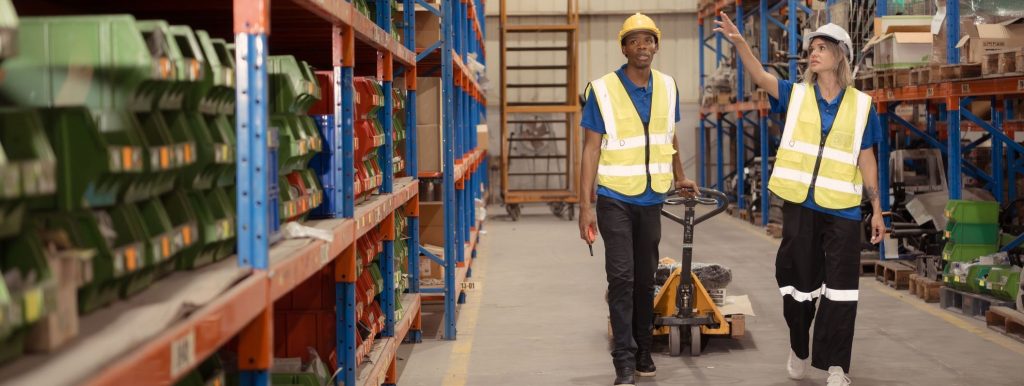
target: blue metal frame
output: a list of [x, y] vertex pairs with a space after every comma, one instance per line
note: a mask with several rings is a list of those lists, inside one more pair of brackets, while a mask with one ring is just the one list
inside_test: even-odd
[[445, 0], [442, 4], [441, 37], [444, 41], [442, 51], [442, 86], [443, 104], [442, 108], [443, 176], [443, 204], [445, 235], [444, 249], [445, 266], [444, 279], [445, 283], [444, 318], [444, 339], [449, 340], [454, 340], [456, 336], [455, 305], [454, 301], [456, 294], [455, 282], [456, 266], [456, 247], [462, 245], [456, 245], [455, 228], [457, 217], [455, 182], [455, 163], [456, 141], [455, 115], [453, 91], [453, 74], [452, 53], [454, 36], [453, 23], [452, 19], [456, 18], [453, 3], [459, 3]]
[[237, 212], [238, 258], [239, 266], [264, 270], [268, 268], [270, 222], [276, 220], [276, 195], [270, 196], [270, 180], [276, 181], [276, 173], [271, 173], [267, 137], [268, 105], [268, 77], [266, 69], [267, 53], [267, 36], [263, 34], [243, 34], [236, 36], [236, 63], [238, 63], [236, 95], [237, 169]]

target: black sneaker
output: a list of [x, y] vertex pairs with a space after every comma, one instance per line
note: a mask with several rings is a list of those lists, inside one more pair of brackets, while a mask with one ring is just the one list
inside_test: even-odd
[[614, 385], [619, 386], [635, 386], [635, 373], [634, 369], [629, 367], [624, 367], [626, 368], [616, 369], [616, 377]]
[[651, 356], [651, 351], [641, 350], [637, 352], [636, 359], [636, 375], [643, 377], [654, 377], [656, 374], [656, 367]]

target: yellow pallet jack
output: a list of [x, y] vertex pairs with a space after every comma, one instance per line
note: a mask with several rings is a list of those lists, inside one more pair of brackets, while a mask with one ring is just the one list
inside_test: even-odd
[[[681, 266], [672, 272], [656, 297], [654, 303], [654, 335], [668, 335], [670, 356], [678, 356], [682, 353], [684, 345], [688, 346], [690, 356], [699, 356], [707, 344], [709, 338], [715, 336], [737, 337], [743, 334], [743, 316], [723, 315], [691, 268], [693, 257], [693, 232], [696, 225], [713, 217], [724, 211], [728, 203], [728, 196], [716, 190], [701, 188], [699, 196], [681, 195], [676, 191], [664, 203], [673, 206], [681, 205], [685, 206], [684, 216], [680, 217], [666, 210], [662, 209], [662, 215], [682, 225], [684, 231]], [[696, 205], [715, 205], [716, 209], [695, 219], [695, 209]]]

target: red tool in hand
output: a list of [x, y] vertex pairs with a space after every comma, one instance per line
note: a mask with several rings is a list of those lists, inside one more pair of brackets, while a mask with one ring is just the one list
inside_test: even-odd
[[587, 240], [588, 246], [590, 253], [591, 256], [594, 256], [592, 243], [593, 244], [596, 240], [596, 230], [593, 225], [587, 228]]

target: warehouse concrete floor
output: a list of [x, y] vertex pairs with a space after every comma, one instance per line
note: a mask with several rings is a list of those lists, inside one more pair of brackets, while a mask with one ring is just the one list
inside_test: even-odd
[[[460, 308], [457, 341], [435, 339], [440, 315], [436, 306], [426, 306], [424, 343], [404, 346], [399, 350], [400, 385], [561, 385], [611, 385], [614, 373], [609, 353], [602, 244], [596, 243], [593, 258], [579, 239], [576, 222], [557, 219], [543, 206], [526, 207], [518, 223], [494, 213], [505, 214], [501, 207], [491, 207], [471, 280], [479, 284]], [[1024, 344], [986, 328], [982, 321], [964, 317], [923, 302], [903, 291], [890, 290], [870, 277], [863, 277], [851, 373], [853, 385], [1024, 385]], [[785, 362], [789, 350], [787, 328], [781, 313], [781, 300], [774, 278], [774, 257], [779, 243], [759, 229], [724, 214], [696, 227], [695, 261], [720, 263], [733, 269], [734, 279], [728, 290], [730, 295], [749, 294], [756, 316], [746, 318], [747, 334], [741, 340], [712, 339], [702, 357], [669, 357], [664, 339], [656, 341], [657, 378], [639, 378], [640, 385], [823, 385], [827, 374], [814, 369], [803, 382], [786, 378]], [[678, 259], [681, 254], [681, 227], [665, 220], [660, 254]]]

